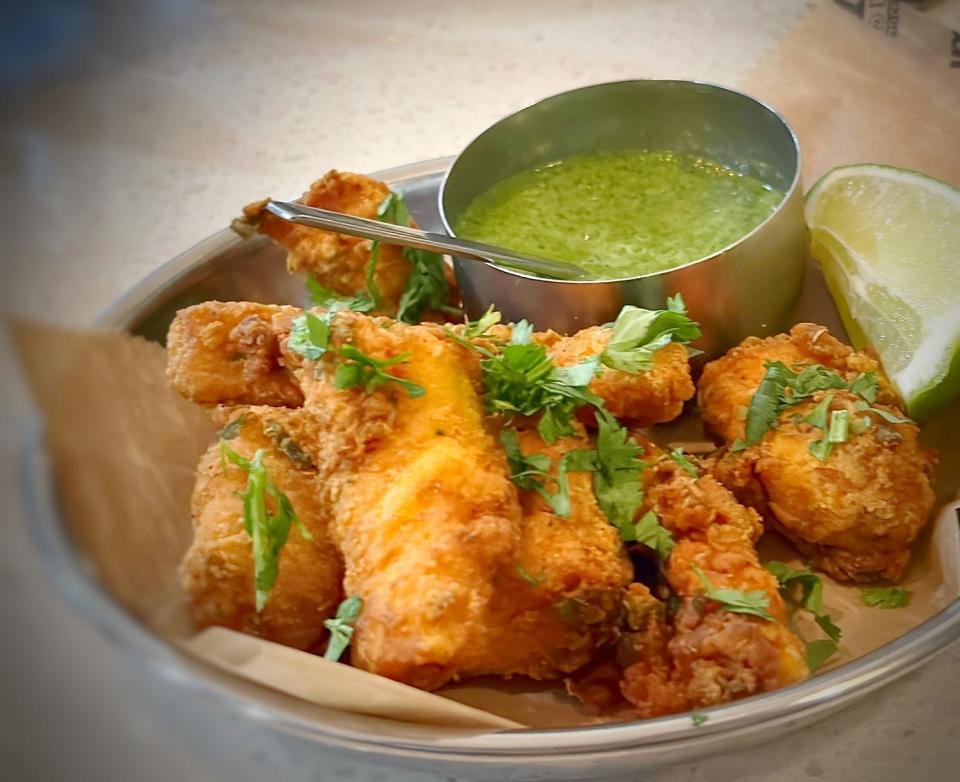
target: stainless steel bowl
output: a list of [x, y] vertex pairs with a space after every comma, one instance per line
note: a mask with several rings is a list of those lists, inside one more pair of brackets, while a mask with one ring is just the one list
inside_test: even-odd
[[[278, 759], [299, 775], [322, 773], [318, 747], [372, 762], [474, 780], [597, 780], [743, 748], [803, 726], [912, 671], [960, 637], [960, 600], [899, 639], [853, 662], [785, 689], [706, 710], [710, 720], [697, 728], [686, 715], [582, 728], [481, 733], [441, 727], [430, 727], [335, 711], [274, 693], [270, 698], [257, 686], [214, 669], [174, 648], [125, 610], [97, 579], [97, 561], [70, 532], [71, 526], [57, 502], [55, 479], [38, 436], [27, 449], [23, 473], [30, 529], [48, 571], [72, 606], [123, 650], [130, 669], [126, 678], [140, 683], [141, 694], [170, 732], [200, 752], [215, 752], [222, 758], [239, 758], [237, 746], [255, 744], [256, 751]], [[282, 251], [261, 238], [245, 242], [224, 229], [162, 266], [119, 299], [99, 321], [100, 326], [130, 331], [161, 342], [177, 308], [211, 299], [306, 304], [303, 281], [286, 273]], [[404, 194], [418, 223], [431, 230], [440, 226], [435, 200], [442, 175], [452, 160], [440, 159], [373, 174]], [[816, 298], [829, 300], [821, 279], [812, 274]]]
[[460, 291], [468, 313], [475, 318], [493, 303], [509, 321], [525, 317], [539, 328], [552, 328], [565, 333], [613, 320], [625, 303], [659, 309], [667, 296], [681, 291], [691, 313], [703, 326], [704, 338], [697, 346], [713, 356], [750, 335], [764, 336], [782, 330], [796, 302], [802, 283], [806, 245], [798, 140], [782, 116], [754, 98], [731, 89], [698, 82], [639, 80], [595, 85], [550, 97], [511, 115], [488, 128], [460, 153], [442, 183], [438, 202], [444, 227], [452, 236], [459, 217], [478, 194], [511, 175], [583, 152], [658, 149], [701, 155], [755, 177], [785, 194], [782, 203], [765, 221], [736, 242], [707, 257], [667, 271], [608, 281], [555, 281], [503, 268], [455, 261]]

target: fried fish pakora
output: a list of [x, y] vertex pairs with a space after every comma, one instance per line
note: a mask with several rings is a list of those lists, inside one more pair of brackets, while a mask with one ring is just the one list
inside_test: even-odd
[[[762, 340], [752, 337], [703, 369], [699, 400], [704, 422], [729, 442], [745, 437], [745, 413], [763, 377], [767, 361], [780, 361], [794, 369], [817, 363], [837, 373], [847, 384], [863, 373], [876, 373], [876, 400], [870, 405], [848, 388], [822, 390], [780, 412], [778, 424], [747, 450], [721, 452], [711, 466], [713, 473], [743, 501], [763, 512], [767, 520], [813, 559], [815, 565], [839, 580], [899, 579], [909, 559], [909, 547], [927, 521], [935, 499], [931, 480], [936, 457], [920, 445], [918, 426], [902, 418], [903, 412], [872, 355], [843, 346], [821, 326], [799, 323], [790, 333]], [[822, 404], [823, 420], [841, 411], [858, 430], [818, 455], [811, 446], [824, 440], [826, 433], [810, 416]]]
[[[263, 210], [269, 198], [244, 207], [242, 220], [234, 222], [234, 228], [240, 231], [252, 228], [269, 237], [288, 251], [287, 265], [290, 272], [311, 272], [327, 288], [346, 297], [366, 290], [368, 268], [371, 258], [371, 241], [287, 222]], [[298, 200], [305, 205], [376, 220], [378, 208], [391, 192], [385, 184], [362, 175], [332, 170], [316, 182]], [[395, 314], [400, 298], [411, 272], [411, 265], [403, 256], [402, 248], [394, 245], [379, 245], [373, 281], [381, 294], [384, 313]]]
[[[712, 473], [746, 502], [761, 510], [774, 526], [820, 569], [839, 581], [860, 581], [881, 578], [899, 580], [910, 558], [910, 547], [927, 522], [935, 500], [932, 482], [935, 459], [919, 442], [919, 428], [911, 422], [896, 423], [857, 409], [858, 398], [847, 391], [832, 392], [827, 411], [846, 411], [853, 421], [868, 418], [872, 424], [847, 442], [834, 447], [826, 461], [819, 461], [810, 448], [824, 437], [824, 432], [806, 420], [828, 394], [822, 391], [781, 417], [780, 425], [755, 446], [742, 452], [726, 451], [713, 461]], [[897, 418], [903, 413], [898, 408], [879, 404], [874, 407]]]
[[[307, 409], [314, 413], [326, 439], [322, 449], [343, 467], [330, 486], [335, 511], [334, 534], [346, 563], [345, 591], [364, 600], [353, 642], [352, 663], [373, 672], [430, 690], [457, 678], [486, 674], [553, 678], [588, 660], [599, 634], [598, 625], [619, 609], [616, 592], [630, 577], [620, 546], [608, 528], [596, 531], [596, 518], [582, 530], [565, 519], [563, 524], [534, 503], [525, 514], [510, 478], [504, 452], [493, 436], [475, 387], [476, 356], [432, 327], [406, 325], [352, 313], [339, 313], [333, 323], [332, 344], [347, 344], [378, 362], [403, 356], [403, 362], [390, 367], [392, 375], [425, 389], [422, 396], [411, 396], [406, 387], [388, 380], [372, 390], [334, 388], [327, 371], [308, 361], [297, 370], [305, 392]], [[571, 621], [555, 603], [568, 594], [587, 618]], [[600, 559], [605, 563], [594, 580], [587, 572]]]
[[264, 462], [271, 480], [288, 496], [298, 517], [312, 535], [313, 541], [306, 540], [292, 528], [279, 556], [279, 572], [268, 601], [259, 612], [256, 607], [252, 539], [244, 528], [243, 492], [247, 483], [247, 473], [230, 463], [225, 470], [218, 443], [213, 445], [202, 457], [192, 500], [194, 539], [182, 563], [182, 581], [194, 621], [199, 628], [220, 625], [300, 649], [315, 648], [325, 633], [323, 621], [333, 615], [341, 598], [342, 562], [329, 534], [330, 514], [321, 486], [321, 479], [302, 446], [311, 435], [311, 423], [303, 412], [269, 407], [241, 407], [229, 411], [236, 432], [228, 447], [249, 460], [259, 448], [266, 451]]
[[227, 303], [214, 301], [188, 307], [177, 312], [169, 330], [167, 340], [168, 359], [167, 374], [173, 386], [186, 398], [202, 404], [242, 404], [296, 407], [302, 404], [303, 396], [296, 381], [283, 365], [279, 337], [287, 333], [293, 317], [300, 312], [297, 308], [244, 302]]
[[[672, 420], [681, 414], [684, 403], [695, 395], [686, 347], [677, 343], [669, 343], [655, 352], [653, 368], [648, 371], [629, 373], [606, 367], [590, 382], [590, 391], [601, 397], [612, 414], [637, 426], [647, 426]], [[534, 334], [534, 340], [547, 347], [549, 355], [557, 366], [565, 367], [574, 365], [587, 358], [601, 354], [609, 342], [612, 332], [610, 328], [588, 327], [567, 338], [552, 332]]]
[[[679, 599], [679, 607], [669, 620], [656, 611], [645, 612], [641, 633], [634, 637], [636, 662], [625, 669], [621, 689], [626, 698], [646, 717], [717, 704], [788, 685], [808, 676], [802, 643], [786, 624], [786, 612], [775, 577], [760, 565], [754, 544], [763, 528], [755, 512], [738, 504], [732, 495], [708, 475], [693, 478], [670, 460], [661, 459], [644, 472], [648, 505], [677, 540], [666, 564], [666, 576], [670, 589]], [[731, 611], [707, 596], [701, 575], [713, 589], [731, 589], [764, 595], [769, 619]]]

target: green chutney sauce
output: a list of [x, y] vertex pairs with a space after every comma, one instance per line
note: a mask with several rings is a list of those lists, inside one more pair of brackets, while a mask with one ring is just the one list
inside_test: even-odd
[[576, 263], [600, 279], [611, 279], [655, 272], [679, 266], [722, 249], [752, 230], [774, 211], [783, 196], [760, 181], [699, 157], [666, 151], [634, 151], [583, 154], [513, 176], [498, 183], [475, 199], [456, 223], [455, 230], [459, 236], [542, 257]]

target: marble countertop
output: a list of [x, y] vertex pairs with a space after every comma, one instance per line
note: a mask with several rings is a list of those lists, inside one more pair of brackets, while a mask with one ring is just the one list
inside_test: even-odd
[[[722, 4], [684, 0], [489, 0], [483, 3], [359, 0], [347, 3], [43, 0], [7, 14], [0, 55], [0, 84], [5, 106], [0, 135], [5, 175], [0, 197], [7, 224], [1, 309], [68, 324], [87, 324], [123, 290], [178, 252], [226, 224], [241, 204], [268, 194], [292, 195], [329, 168], [368, 171], [453, 153], [496, 118], [545, 95], [584, 84], [631, 77], [691, 77], [735, 85], [805, 10], [796, 0], [731, 0]], [[350, 762], [319, 751], [309, 767], [297, 766], [247, 722], [211, 707], [183, 717], [161, 685], [139, 683], [115, 646], [72, 612], [49, 583], [25, 527], [18, 463], [31, 408], [4, 339], [0, 442], [3, 545], [0, 550], [0, 607], [5, 631], [0, 669], [0, 762], [12, 779], [167, 780], [341, 779], [431, 782], [441, 778]], [[928, 781], [954, 779], [960, 760], [960, 648], [955, 646], [918, 671], [823, 722], [759, 747], [642, 775], [658, 782], [861, 780], [892, 782], [916, 773]]]

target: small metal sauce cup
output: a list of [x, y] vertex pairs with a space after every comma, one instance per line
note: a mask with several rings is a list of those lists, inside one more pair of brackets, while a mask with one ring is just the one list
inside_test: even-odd
[[476, 317], [494, 303], [508, 321], [526, 318], [540, 329], [552, 328], [564, 333], [613, 320], [624, 304], [662, 309], [666, 297], [681, 292], [692, 316], [702, 324], [704, 336], [697, 345], [712, 357], [749, 335], [765, 336], [785, 328], [801, 290], [807, 242], [800, 177], [800, 151], [795, 133], [777, 112], [754, 98], [726, 87], [690, 81], [635, 80], [589, 86], [547, 98], [497, 122], [472, 141], [459, 155], [445, 176], [439, 195], [439, 210], [445, 230], [455, 236], [453, 225], [475, 197], [506, 177], [577, 154], [596, 151], [665, 150], [698, 155], [755, 177], [784, 194], [782, 202], [766, 220], [732, 244], [711, 255], [665, 271], [605, 281], [560, 281], [540, 278], [504, 268], [454, 260], [460, 290], [468, 315]]

